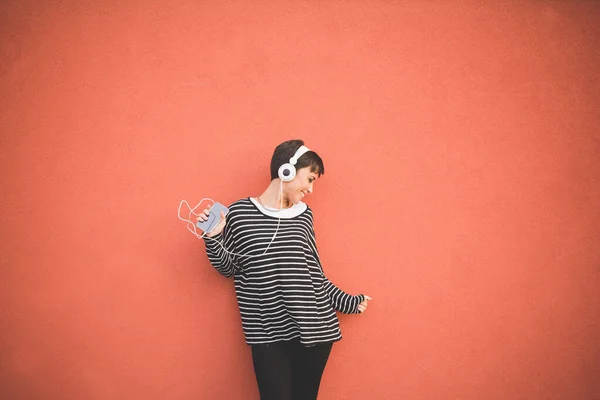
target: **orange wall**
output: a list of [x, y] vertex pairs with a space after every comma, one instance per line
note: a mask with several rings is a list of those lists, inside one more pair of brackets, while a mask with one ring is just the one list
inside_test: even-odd
[[232, 282], [212, 271], [201, 244], [174, 215], [181, 198], [193, 202], [207, 195], [224, 203], [261, 192], [268, 183], [268, 163], [275, 144], [301, 137], [325, 159], [326, 172], [307, 201], [315, 211], [317, 236], [327, 276], [348, 292], [370, 294], [374, 299], [364, 316], [340, 316], [344, 339], [335, 346], [322, 383], [321, 399], [600, 399], [600, 298], [600, 95], [600, 3], [591, 1], [469, 2], [421, 1], [294, 1], [170, 2], [43, 2], [4, 0], [0, 17], [1, 276], [0, 399], [257, 399], [249, 349], [244, 343]]

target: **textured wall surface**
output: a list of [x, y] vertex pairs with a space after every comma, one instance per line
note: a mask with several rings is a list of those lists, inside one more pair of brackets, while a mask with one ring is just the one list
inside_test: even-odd
[[600, 124], [600, 3], [580, 1], [451, 2], [441, 1], [107, 1], [7, 1], [0, 8], [0, 276], [0, 398], [22, 400], [258, 399], [249, 350], [244, 342], [232, 281], [219, 276], [208, 263], [203, 246], [175, 216], [180, 199], [196, 202], [207, 196], [226, 204], [262, 192], [269, 181], [268, 162], [276, 144], [299, 137], [324, 158], [326, 173], [306, 200], [313, 209], [320, 252], [328, 277], [346, 291], [374, 297], [365, 315], [340, 315], [344, 339], [335, 345], [321, 385], [321, 399], [600, 399]]

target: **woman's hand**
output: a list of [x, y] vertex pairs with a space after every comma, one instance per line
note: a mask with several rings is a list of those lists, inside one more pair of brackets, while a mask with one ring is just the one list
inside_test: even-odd
[[[226, 219], [225, 214], [223, 211], [221, 211], [220, 220], [216, 226], [208, 233], [208, 232], [204, 235], [210, 238], [222, 232], [224, 228], [226, 223]], [[209, 207], [205, 209], [204, 209], [202, 213], [201, 212], [197, 218], [197, 221], [203, 222], [207, 220], [208, 220], [210, 207]]]
[[371, 299], [372, 300], [369, 296], [365, 295], [365, 300], [361, 302], [358, 306], [359, 313], [362, 313], [367, 309], [368, 303]]

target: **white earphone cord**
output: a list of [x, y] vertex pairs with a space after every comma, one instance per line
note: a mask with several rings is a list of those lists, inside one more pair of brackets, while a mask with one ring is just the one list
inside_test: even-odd
[[[214, 205], [215, 201], [209, 198], [204, 198], [193, 208], [191, 208], [186, 200], [181, 200], [178, 209], [178, 219], [187, 222], [186, 228], [199, 239], [203, 239], [207, 232], [203, 232], [200, 236], [197, 231], [195, 223], [191, 221], [191, 215], [199, 216], [200, 214], [193, 212], [206, 200], [210, 200]], [[268, 250], [273, 242], [280, 226], [281, 216], [279, 216], [277, 226], [272, 238], [269, 244], [263, 253], [258, 255], [243, 254], [231, 252], [225, 248], [221, 242], [211, 237], [206, 236], [206, 238], [214, 241], [228, 254], [243, 257], [256, 257], [264, 255]], [[188, 215], [188, 219], [181, 218], [181, 208], [183, 204], [186, 204], [190, 211]], [[283, 181], [280, 182], [280, 207], [279, 212], [283, 211]], [[190, 229], [190, 224], [194, 228]]]

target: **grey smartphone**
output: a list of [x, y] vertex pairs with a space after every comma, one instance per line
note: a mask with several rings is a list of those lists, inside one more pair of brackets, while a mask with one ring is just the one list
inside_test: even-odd
[[221, 217], [221, 210], [226, 214], [228, 213], [228, 208], [225, 206], [217, 202], [215, 202], [209, 210], [209, 215], [207, 221], [198, 221], [196, 226], [205, 232], [209, 234], [219, 222]]

